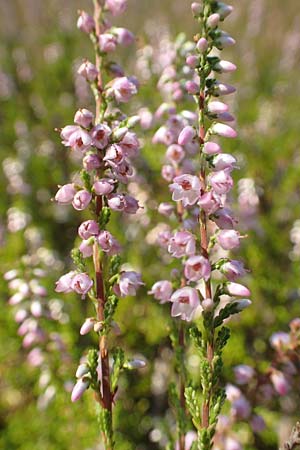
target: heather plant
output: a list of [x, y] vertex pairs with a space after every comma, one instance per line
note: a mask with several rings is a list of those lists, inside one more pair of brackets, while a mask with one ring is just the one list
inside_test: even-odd
[[137, 156], [140, 146], [137, 136], [132, 130], [139, 120], [136, 116], [127, 117], [120, 109], [122, 104], [126, 103], [137, 93], [138, 83], [134, 77], [126, 77], [121, 67], [110, 59], [110, 54], [114, 52], [118, 45], [131, 45], [135, 37], [128, 29], [112, 26], [107, 15], [118, 16], [124, 12], [127, 2], [122, 0], [94, 0], [94, 16], [80, 10], [77, 27], [89, 36], [94, 47], [95, 55], [94, 63], [85, 59], [77, 71], [89, 84], [95, 99], [95, 114], [84, 107], [76, 112], [73, 125], [66, 126], [60, 130], [62, 143], [77, 155], [82, 165], [79, 176], [67, 184], [60, 186], [54, 198], [58, 203], [64, 205], [72, 204], [73, 208], [78, 211], [90, 210], [90, 217], [79, 225], [78, 233], [82, 243], [71, 252], [76, 269], [60, 277], [56, 285], [56, 292], [77, 292], [85, 302], [87, 297], [94, 306], [94, 314], [84, 320], [80, 330], [80, 335], [86, 335], [92, 331], [98, 334], [99, 347], [88, 352], [76, 371], [77, 381], [73, 389], [71, 398], [73, 402], [77, 401], [88, 388], [94, 391], [97, 404], [97, 416], [106, 450], [114, 448], [115, 443], [112, 420], [112, 412], [118, 388], [119, 375], [123, 369], [135, 369], [145, 366], [142, 360], [129, 360], [125, 358], [124, 351], [118, 347], [111, 348], [110, 339], [111, 332], [119, 335], [119, 328], [114, 318], [119, 298], [136, 295], [136, 291], [142, 284], [141, 275], [134, 271], [122, 268], [120, 256], [121, 245], [108, 229], [110, 217], [113, 212], [135, 214], [139, 208], [138, 200], [126, 193], [125, 187], [135, 174], [131, 159]]
[[[231, 62], [221, 59], [220, 52], [235, 43], [234, 39], [219, 27], [232, 11], [232, 7], [221, 2], [206, 1], [192, 4], [192, 12], [199, 25], [199, 31], [194, 38], [194, 44], [179, 40], [179, 56], [185, 56], [185, 65], [181, 68], [176, 59], [164, 69], [158, 85], [175, 101], [182, 100], [187, 93], [192, 96], [197, 106], [195, 111], [177, 110], [174, 104], [163, 104], [155, 115], [167, 114], [167, 122], [155, 132], [153, 142], [167, 145], [166, 159], [169, 164], [162, 166], [162, 176], [170, 183], [169, 187], [176, 206], [168, 203], [161, 203], [157, 211], [168, 217], [172, 216], [173, 228], [167, 227], [158, 235], [158, 242], [178, 263], [172, 265], [171, 280], [160, 280], [154, 284], [150, 293], [162, 303], [172, 303], [171, 316], [177, 318], [171, 338], [175, 353], [178, 384], [170, 386], [170, 399], [176, 412], [178, 448], [182, 450], [187, 447], [186, 434], [189, 415], [199, 435], [191, 448], [206, 449], [212, 448], [218, 420], [226, 395], [221, 383], [223, 361], [221, 355], [229, 337], [229, 330], [225, 325], [231, 317], [250, 305], [249, 289], [235, 281], [247, 273], [242, 262], [229, 256], [228, 252], [239, 247], [242, 236], [236, 229], [237, 221], [228, 205], [229, 194], [233, 186], [232, 171], [238, 167], [235, 156], [225, 153], [215, 138], [235, 138], [237, 134], [234, 128], [227, 124], [235, 121], [227, 104], [215, 99], [231, 94], [235, 91], [234, 87], [217, 79], [217, 75], [236, 71], [236, 66]], [[187, 339], [191, 341], [200, 358], [200, 386], [196, 386], [189, 378], [185, 366]]]

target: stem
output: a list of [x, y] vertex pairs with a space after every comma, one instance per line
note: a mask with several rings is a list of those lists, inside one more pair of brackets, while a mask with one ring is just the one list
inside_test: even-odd
[[[111, 391], [110, 378], [109, 355], [107, 341], [107, 335], [101, 335], [99, 341], [100, 367], [100, 395], [98, 400], [104, 410], [103, 417], [105, 425], [102, 429], [103, 440], [105, 445], [105, 450], [112, 450], [114, 446], [113, 442], [112, 421], [112, 408], [113, 396]], [[104, 313], [104, 309], [106, 301], [103, 274], [103, 264], [100, 257], [98, 244], [96, 242], [93, 247], [93, 260], [95, 272], [96, 284], [97, 314], [97, 320], [102, 323], [105, 318]], [[102, 58], [95, 44], [95, 58], [96, 66], [99, 72], [97, 82], [97, 95], [95, 95], [96, 108], [95, 123], [101, 122], [102, 102], [102, 76], [101, 72], [102, 66]], [[94, 0], [94, 18], [96, 26], [96, 38], [101, 33], [101, 21], [102, 11], [101, 0]], [[103, 201], [102, 196], [96, 196], [96, 216], [99, 217], [102, 211], [103, 205]]]
[[[179, 376], [180, 380], [180, 386], [179, 390], [180, 394], [180, 403], [182, 411], [186, 412], [185, 390], [185, 375], [183, 371], [182, 364], [183, 366], [183, 360], [180, 368], [180, 372]], [[180, 324], [179, 333], [179, 345], [181, 348], [182, 356], [183, 358], [185, 346], [184, 325], [183, 323]], [[181, 432], [180, 436], [179, 437], [179, 449], [181, 450], [185, 450], [185, 434]]]

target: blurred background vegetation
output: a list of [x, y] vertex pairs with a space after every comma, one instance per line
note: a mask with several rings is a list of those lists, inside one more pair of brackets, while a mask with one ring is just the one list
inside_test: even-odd
[[[240, 362], [264, 368], [272, 356], [268, 340], [273, 331], [287, 331], [289, 320], [300, 315], [300, 194], [299, 102], [300, 14], [296, 0], [232, 0], [235, 12], [226, 23], [226, 28], [237, 40], [236, 48], [226, 52], [226, 59], [231, 59], [239, 66], [233, 82], [239, 89], [232, 106], [238, 118], [239, 140], [226, 145], [226, 151], [237, 155], [242, 170], [238, 173], [235, 203], [241, 217], [241, 223], [249, 238], [243, 242], [242, 255], [251, 271], [249, 282], [253, 295], [253, 305], [242, 317], [232, 321], [232, 338], [226, 354], [225, 380], [233, 380], [232, 367]], [[42, 262], [48, 266], [48, 275], [42, 280], [51, 298], [55, 298], [54, 281], [71, 266], [69, 254], [81, 219], [69, 208], [60, 208], [51, 201], [59, 184], [67, 183], [76, 166], [60, 143], [54, 129], [72, 123], [75, 108], [92, 106], [87, 87], [75, 74], [78, 63], [84, 57], [92, 58], [92, 49], [87, 38], [76, 29], [77, 8], [91, 10], [91, 1], [64, 0], [0, 0], [0, 126], [1, 192], [0, 215], [0, 242], [1, 272], [18, 267], [28, 252], [48, 255]], [[146, 287], [138, 298], [121, 300], [118, 316], [123, 335], [118, 339], [131, 356], [144, 355], [148, 362], [147, 369], [123, 376], [119, 397], [123, 398], [116, 409], [117, 449], [160, 449], [157, 442], [164, 433], [164, 421], [173, 423], [167, 408], [166, 386], [171, 375], [168, 367], [172, 362], [169, 338], [169, 312], [147, 296], [147, 291], [156, 280], [168, 275], [168, 270], [152, 242], [151, 231], [163, 218], [157, 216], [156, 205], [169, 197], [167, 186], [160, 178], [160, 166], [163, 159], [163, 148], [151, 146], [151, 132], [142, 136], [145, 144], [139, 164], [140, 184], [138, 191], [145, 209], [141, 219], [123, 223], [123, 231], [114, 223], [114, 232], [126, 246], [124, 258], [142, 272]], [[49, 325], [62, 335], [71, 357], [61, 362], [57, 354], [50, 382], [44, 386], [39, 368], [29, 367], [8, 299], [7, 282], [0, 280], [1, 299], [0, 306], [0, 448], [7, 450], [31, 450], [100, 449], [92, 396], [87, 395], [75, 405], [70, 403], [69, 386], [83, 350], [91, 343], [88, 337], [79, 338], [78, 333], [87, 306], [72, 294], [62, 297], [65, 320]], [[151, 45], [156, 53], [163, 38], [173, 38], [182, 30], [191, 38], [195, 30], [189, 8], [190, 2], [178, 0], [129, 0], [128, 11], [115, 23], [128, 27], [136, 34], [139, 59], [144, 45]], [[246, 449], [277, 449], [278, 430], [287, 430], [300, 412], [300, 392], [293, 391], [291, 395], [274, 401], [271, 412], [261, 408], [269, 429], [255, 443], [243, 424], [241, 438]], [[132, 109], [145, 105], [154, 111], [161, 101], [154, 82], [141, 74], [141, 95], [133, 103]], [[139, 66], [132, 48], [122, 58], [127, 72], [134, 73]]]

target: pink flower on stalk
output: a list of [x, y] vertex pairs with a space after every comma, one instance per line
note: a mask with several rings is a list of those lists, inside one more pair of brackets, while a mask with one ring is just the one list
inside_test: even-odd
[[209, 182], [215, 192], [220, 195], [228, 193], [232, 188], [233, 186], [233, 180], [232, 178], [227, 171], [221, 170], [221, 171], [213, 173], [209, 178]]
[[128, 29], [120, 27], [114, 27], [112, 31], [116, 36], [116, 37], [118, 44], [126, 46], [128, 46], [134, 43], [135, 39], [134, 34], [130, 31]]
[[169, 300], [173, 303], [172, 307], [171, 312], [172, 317], [176, 317], [181, 316], [181, 319], [189, 322], [193, 318], [197, 308], [200, 306], [198, 291], [196, 289], [189, 287], [184, 287], [174, 292]]
[[157, 238], [157, 242], [161, 247], [166, 248], [167, 248], [170, 242], [171, 237], [172, 239], [172, 234], [169, 230], [166, 230], [159, 232]]
[[74, 118], [74, 122], [78, 125], [82, 126], [80, 127], [88, 128], [91, 126], [94, 119], [94, 114], [90, 111], [84, 108], [83, 109], [79, 109], [75, 114]]
[[170, 301], [170, 298], [172, 294], [173, 290], [172, 284], [170, 281], [166, 280], [162, 280], [155, 283], [150, 291], [148, 291], [148, 294], [153, 295], [155, 299], [160, 300], [161, 305], [162, 304]]
[[202, 53], [206, 52], [206, 51], [208, 48], [208, 42], [206, 38], [202, 37], [201, 37], [196, 44], [196, 47], [199, 52]]
[[251, 293], [249, 289], [243, 285], [242, 285], [238, 283], [230, 282], [226, 284], [226, 293], [233, 296], [238, 296], [242, 297], [246, 296], [246, 297], [251, 295]]
[[82, 76], [89, 82], [94, 82], [97, 78], [99, 73], [95, 65], [88, 61], [83, 62], [78, 69], [78, 74]]
[[123, 211], [126, 213], [131, 214], [135, 214], [139, 208], [139, 206], [138, 201], [134, 198], [128, 195], [122, 194], [114, 194], [108, 197], [108, 204], [111, 209], [114, 210], [119, 211]]
[[86, 209], [92, 199], [92, 194], [87, 191], [83, 189], [84, 190], [81, 190], [76, 193], [72, 202], [73, 208], [80, 211]]
[[137, 88], [136, 81], [135, 83], [132, 79], [125, 77], [121, 77], [115, 79], [112, 84], [111, 87], [112, 92], [115, 98], [118, 103], [126, 103], [130, 100], [133, 95], [137, 94]]
[[132, 132], [128, 131], [122, 139], [118, 144], [121, 147], [124, 152], [125, 156], [131, 158], [136, 157], [140, 148], [140, 143], [136, 134]]
[[71, 204], [76, 193], [76, 189], [75, 189], [73, 184], [67, 184], [60, 187], [55, 196], [55, 200], [60, 204], [64, 205]]
[[65, 293], [72, 292], [71, 282], [74, 277], [76, 273], [75, 271], [72, 271], [60, 277], [56, 283], [56, 286], [55, 291], [58, 292], [63, 292]]
[[185, 126], [181, 132], [180, 133], [178, 139], [178, 144], [183, 146], [189, 143], [193, 140], [196, 135], [196, 130], [191, 126]]
[[108, 53], [115, 51], [117, 44], [117, 40], [115, 36], [113, 34], [109, 33], [104, 33], [99, 35], [99, 47], [101, 52]]
[[222, 102], [218, 101], [210, 101], [207, 106], [208, 111], [213, 114], [218, 114], [222, 113], [227, 112], [229, 108], [228, 105]]
[[107, 195], [111, 193], [115, 188], [115, 181], [111, 179], [107, 178], [103, 178], [103, 179], [96, 180], [94, 184], [93, 183], [93, 188], [94, 192], [98, 195]]
[[160, 203], [158, 208], [158, 212], [163, 215], [167, 217], [168, 217], [172, 214], [174, 210], [174, 206], [171, 204], [167, 202], [162, 202], [164, 203]]
[[190, 232], [186, 231], [178, 231], [171, 237], [169, 241], [168, 250], [171, 255], [176, 258], [180, 258], [184, 256], [189, 256], [195, 254], [195, 238]]
[[228, 73], [233, 72], [237, 69], [236, 65], [228, 61], [223, 60], [219, 60], [214, 66], [214, 70], [221, 73]]
[[236, 281], [236, 279], [245, 275], [246, 274], [246, 270], [242, 262], [237, 260], [231, 260], [226, 262], [222, 265], [220, 269], [222, 273], [226, 276], [228, 280], [232, 281]]
[[219, 243], [224, 250], [231, 250], [231, 249], [239, 247], [240, 243], [240, 239], [241, 237], [239, 233], [237, 231], [233, 230], [221, 230], [217, 237], [218, 244]]
[[119, 253], [121, 249], [121, 247], [119, 243], [112, 235], [112, 234], [107, 231], [102, 230], [97, 237], [97, 241], [100, 246], [102, 250], [110, 255], [114, 255]]
[[89, 333], [94, 327], [95, 322], [96, 324], [96, 319], [91, 317], [86, 319], [85, 320], [83, 324], [80, 329], [80, 335], [85, 335]]
[[169, 165], [163, 165], [162, 168], [161, 174], [164, 179], [169, 182], [173, 181], [174, 178], [176, 174], [175, 168], [173, 166]]
[[92, 139], [88, 132], [83, 129], [79, 126], [75, 125], [68, 125], [61, 130], [61, 135], [63, 145], [70, 147], [78, 151], [84, 152], [89, 149], [92, 144]]
[[221, 153], [222, 150], [221, 149], [220, 145], [214, 142], [210, 141], [209, 141], [205, 143], [203, 147], [203, 153], [208, 155], [212, 155]]
[[208, 191], [201, 196], [197, 204], [205, 211], [205, 213], [209, 215], [214, 213], [219, 209], [222, 204], [222, 200], [221, 199], [216, 193], [212, 191]]
[[76, 383], [72, 391], [71, 397], [71, 401], [74, 402], [80, 399], [85, 391], [88, 389], [89, 385], [89, 381], [87, 380], [85, 381], [84, 379], [80, 378]]
[[216, 134], [223, 137], [232, 138], [236, 138], [237, 136], [237, 132], [231, 127], [225, 124], [221, 123], [215, 123], [210, 129], [212, 134]]
[[183, 149], [180, 145], [174, 144], [173, 144], [169, 146], [166, 153], [166, 158], [171, 162], [176, 165], [182, 161], [185, 156], [185, 153]]
[[71, 281], [71, 289], [82, 296], [82, 300], [83, 298], [84, 300], [85, 296], [92, 287], [93, 286], [93, 282], [89, 276], [85, 273], [79, 273], [75, 274]]
[[213, 217], [212, 218], [219, 228], [224, 229], [233, 229], [238, 222], [237, 221], [232, 215], [232, 211], [227, 208], [221, 208], [216, 211], [215, 212]]
[[286, 377], [283, 372], [280, 371], [273, 368], [270, 377], [271, 381], [276, 392], [281, 396], [285, 396], [289, 391], [291, 387]]
[[234, 368], [234, 373], [236, 381], [238, 384], [243, 385], [248, 384], [254, 376], [255, 375], [255, 371], [251, 366], [241, 364], [243, 365], [239, 365]]
[[87, 258], [92, 256], [93, 254], [93, 242], [90, 242], [89, 238], [88, 240], [83, 240], [80, 245], [79, 248], [79, 249], [82, 254], [83, 258]]
[[113, 288], [116, 295], [123, 297], [130, 295], [131, 296], [135, 296], [136, 294], [137, 289], [144, 284], [141, 279], [141, 274], [137, 273], [134, 271], [129, 271], [127, 272], [122, 272], [120, 276], [119, 282]]
[[87, 171], [91, 171], [96, 169], [100, 167], [101, 165], [101, 163], [98, 156], [95, 154], [89, 154], [83, 157], [83, 166]]
[[109, 10], [112, 14], [114, 16], [120, 15], [124, 12], [125, 12], [127, 5], [127, 0], [106, 0], [105, 5]]
[[190, 281], [195, 281], [195, 282], [203, 278], [206, 282], [210, 277], [211, 273], [211, 267], [209, 261], [204, 257], [200, 255], [196, 255], [191, 257], [186, 261], [184, 270], [184, 274], [186, 278]]
[[222, 153], [224, 154], [219, 154], [214, 157], [212, 162], [214, 167], [214, 171], [219, 171], [224, 170], [231, 171], [237, 167], [236, 165], [237, 161], [235, 157], [229, 154]]
[[81, 11], [77, 22], [77, 27], [82, 31], [88, 34], [90, 34], [95, 28], [95, 22], [92, 16], [90, 16], [87, 12], [83, 11]]
[[107, 146], [109, 142], [109, 138], [112, 133], [111, 129], [106, 125], [104, 124], [97, 124], [91, 131], [91, 136], [93, 141], [93, 145], [102, 150], [103, 149]]
[[200, 196], [201, 184], [199, 178], [195, 176], [187, 174], [184, 174], [174, 178], [174, 183], [170, 185], [170, 189], [172, 193], [172, 199], [175, 201], [182, 201], [183, 206], [192, 205], [196, 203]]
[[27, 360], [30, 365], [34, 367], [38, 367], [41, 366], [45, 359], [43, 354], [40, 348], [39, 347], [35, 347], [29, 352], [27, 356]]
[[87, 220], [80, 225], [78, 231], [79, 236], [83, 239], [87, 239], [91, 237], [92, 236], [98, 235], [99, 231], [99, 227], [96, 221], [94, 220]]
[[216, 96], [229, 95], [235, 92], [236, 92], [236, 88], [233, 86], [226, 83], [221, 83], [223, 82], [216, 81], [213, 87], [213, 95]]

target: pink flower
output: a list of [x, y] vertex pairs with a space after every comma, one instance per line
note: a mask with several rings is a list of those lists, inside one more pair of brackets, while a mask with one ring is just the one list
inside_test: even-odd
[[236, 88], [226, 83], [221, 83], [223, 82], [216, 81], [213, 87], [213, 95], [217, 96], [224, 95], [229, 95], [235, 92], [236, 92]]
[[130, 158], [136, 157], [140, 148], [140, 143], [135, 133], [128, 131], [122, 139], [118, 144], [122, 149], [125, 155], [126, 156]]
[[96, 322], [95, 318], [87, 318], [83, 324], [80, 329], [80, 335], [85, 335], [89, 333], [94, 327], [95, 322]]
[[87, 171], [91, 171], [96, 169], [100, 167], [101, 165], [100, 161], [97, 155], [95, 154], [89, 154], [83, 157], [83, 166]]
[[203, 153], [207, 154], [208, 155], [218, 154], [221, 153], [221, 148], [218, 143], [208, 141], [208, 142], [205, 143], [203, 149]]
[[169, 182], [171, 182], [174, 178], [176, 173], [174, 167], [170, 165], [163, 165], [162, 168], [161, 174], [164, 179]]
[[237, 220], [232, 216], [232, 211], [227, 208], [220, 208], [215, 212], [213, 217], [212, 218], [219, 228], [224, 229], [232, 229], [237, 224]]
[[174, 144], [172, 144], [172, 145], [168, 147], [166, 154], [166, 158], [171, 162], [176, 165], [182, 161], [185, 156], [185, 153], [183, 149], [180, 145]]
[[214, 192], [212, 191], [207, 191], [209, 192], [205, 192], [205, 194], [201, 195], [200, 199], [197, 204], [201, 207], [200, 208], [204, 211], [209, 215], [214, 213], [219, 209], [222, 204], [221, 198]]
[[138, 288], [144, 284], [141, 280], [141, 274], [137, 273], [133, 271], [130, 271], [126, 272], [122, 272], [119, 281], [114, 287], [115, 294], [122, 297], [128, 296], [128, 295], [132, 296], [136, 295], [136, 292]]
[[183, 146], [184, 145], [191, 142], [196, 135], [196, 130], [191, 126], [185, 126], [181, 132], [180, 133], [178, 139], [178, 144]]
[[170, 240], [172, 237], [172, 233], [168, 230], [163, 231], [159, 232], [157, 238], [157, 242], [161, 247], [166, 248], [168, 247]]
[[199, 199], [200, 195], [201, 184], [199, 178], [195, 176], [187, 174], [184, 174], [174, 178], [174, 183], [170, 185], [170, 189], [172, 193], [172, 199], [175, 201], [182, 201], [183, 206], [192, 205], [196, 203]]
[[239, 246], [240, 244], [240, 235], [237, 231], [233, 230], [221, 230], [217, 237], [218, 244], [219, 243], [224, 250], [230, 250]]
[[190, 95], [194, 95], [198, 93], [199, 91], [199, 84], [194, 81], [190, 80], [189, 80], [185, 83], [185, 87], [187, 91]]
[[80, 399], [85, 391], [88, 389], [89, 385], [89, 381], [87, 380], [85, 381], [84, 379], [80, 378], [76, 383], [72, 391], [71, 397], [71, 401], [74, 402]]
[[95, 23], [93, 17], [84, 11], [81, 11], [77, 23], [77, 27], [82, 31], [88, 34], [92, 32], [95, 28]]
[[28, 353], [27, 358], [28, 363], [32, 366], [35, 367], [41, 366], [44, 361], [44, 356], [40, 348], [36, 347], [37, 348], [34, 348]]
[[128, 195], [122, 194], [112, 194], [114, 195], [110, 195], [108, 199], [108, 203], [109, 207], [113, 210], [119, 211], [123, 211], [129, 214], [135, 214], [139, 208], [139, 205], [137, 200], [132, 197]]
[[65, 185], [60, 187], [55, 196], [55, 200], [60, 204], [64, 205], [71, 204], [76, 193], [76, 189], [75, 189], [73, 184], [67, 184]]
[[210, 184], [215, 192], [220, 195], [221, 194], [225, 194], [229, 192], [232, 189], [233, 185], [233, 180], [227, 171], [222, 170], [212, 174], [209, 178], [209, 180]]
[[72, 291], [71, 283], [76, 273], [75, 271], [72, 271], [60, 277], [58, 281], [56, 282], [56, 286], [55, 291], [58, 292], [62, 292], [67, 293]]
[[235, 138], [237, 137], [237, 133], [234, 129], [227, 125], [222, 123], [216, 123], [212, 125], [211, 129], [210, 129], [213, 134], [216, 134], [223, 137], [231, 138]]
[[221, 31], [219, 35], [215, 41], [214, 41], [216, 46], [220, 49], [226, 48], [231, 46], [234, 45], [235, 45], [236, 41], [227, 33], [223, 31]]
[[218, 26], [220, 19], [220, 15], [216, 13], [214, 13], [210, 15], [207, 20], [207, 24], [210, 28], [214, 28]]
[[158, 212], [163, 215], [167, 217], [168, 217], [172, 214], [174, 210], [174, 206], [172, 204], [165, 202], [162, 203], [161, 202], [158, 208]]
[[107, 178], [96, 180], [93, 186], [93, 188], [94, 192], [98, 195], [107, 195], [111, 193], [115, 188], [115, 181], [111, 179]]
[[218, 101], [210, 101], [207, 107], [209, 112], [213, 114], [221, 114], [219, 113], [227, 112], [229, 108], [228, 105], [222, 102]]
[[78, 231], [79, 236], [83, 239], [87, 239], [98, 234], [99, 232], [99, 227], [96, 221], [94, 220], [87, 220], [80, 225]]
[[81, 190], [76, 193], [72, 202], [73, 208], [80, 211], [86, 209], [92, 199], [92, 194], [85, 190]]
[[180, 258], [180, 257], [193, 255], [195, 252], [195, 238], [190, 232], [186, 231], [178, 231], [170, 238], [168, 248], [169, 253], [171, 253], [173, 257]]
[[248, 384], [251, 380], [255, 374], [255, 370], [250, 366], [246, 365], [239, 365], [234, 368], [234, 372], [235, 378], [237, 383], [241, 385]]
[[236, 162], [237, 162], [235, 157], [229, 154], [222, 153], [217, 155], [213, 158], [213, 163], [214, 169], [215, 171], [226, 170], [230, 171], [236, 168]]
[[202, 11], [202, 6], [201, 4], [197, 2], [193, 2], [191, 5], [191, 7], [192, 11], [195, 16], [199, 15]]
[[127, 103], [131, 98], [131, 97], [137, 93], [137, 88], [136, 83], [135, 83], [130, 79], [126, 77], [119, 77], [121, 78], [116, 78], [113, 82], [111, 86], [112, 91], [115, 98], [118, 103]]
[[74, 121], [76, 124], [82, 126], [80, 127], [88, 128], [91, 126], [94, 119], [94, 114], [90, 111], [86, 109], [82, 108], [84, 109], [79, 109], [76, 113], [74, 117]]
[[218, 61], [214, 66], [214, 70], [221, 73], [228, 73], [233, 72], [237, 69], [236, 65], [228, 61], [222, 60], [220, 61]]
[[97, 241], [100, 246], [102, 250], [110, 255], [113, 255], [119, 253], [121, 249], [121, 247], [117, 240], [107, 231], [101, 231], [97, 237]]
[[196, 310], [200, 305], [199, 296], [197, 290], [193, 288], [189, 287], [184, 287], [174, 292], [169, 300], [173, 303], [172, 307], [171, 312], [172, 317], [176, 317], [181, 316], [181, 320], [191, 321], [195, 314]]
[[82, 296], [84, 300], [85, 296], [92, 287], [93, 286], [93, 282], [90, 278], [86, 273], [78, 273], [76, 274], [75, 274], [71, 281], [71, 289]]
[[289, 391], [291, 387], [287, 379], [284, 374], [280, 371], [273, 368], [272, 367], [272, 372], [270, 376], [271, 381], [276, 392], [281, 396], [285, 396]]
[[220, 269], [222, 273], [226, 276], [228, 280], [233, 281], [234, 281], [238, 278], [244, 276], [246, 273], [243, 263], [237, 260], [231, 260], [226, 262], [222, 265]]
[[91, 136], [93, 141], [93, 145], [94, 145], [99, 149], [104, 149], [109, 143], [109, 138], [112, 132], [110, 128], [107, 125], [103, 124], [97, 124], [91, 131]]
[[242, 297], [246, 296], [250, 296], [251, 293], [249, 289], [246, 287], [238, 283], [230, 282], [226, 284], [226, 293], [233, 296], [238, 296]]
[[125, 28], [117, 27], [119, 28], [114, 27], [113, 30], [113, 32], [116, 36], [118, 44], [122, 45], [127, 46], [131, 45], [135, 40], [134, 34], [132, 32]]
[[79, 248], [79, 249], [82, 254], [83, 258], [87, 258], [92, 256], [93, 254], [93, 242], [92, 242], [89, 240], [83, 240], [80, 245]]
[[232, 414], [236, 419], [239, 419], [246, 420], [249, 416], [251, 412], [251, 408], [249, 403], [247, 399], [242, 395], [237, 399], [232, 402], [231, 412]]
[[201, 37], [198, 41], [196, 45], [197, 50], [201, 53], [205, 53], [208, 48], [208, 41], [205, 39], [207, 38]]
[[61, 131], [61, 136], [63, 145], [71, 147], [75, 150], [79, 151], [84, 152], [89, 149], [92, 144], [92, 140], [88, 132], [83, 129], [79, 126], [75, 125], [70, 125], [65, 127]]
[[234, 9], [233, 6], [229, 5], [226, 4], [222, 2], [218, 2], [217, 7], [217, 11], [215, 11], [219, 14], [221, 19], [223, 20], [228, 16], [229, 16]]
[[105, 5], [109, 10], [111, 12], [113, 16], [116, 16], [121, 14], [126, 10], [127, 4], [127, 0], [106, 0]]
[[99, 47], [101, 52], [105, 53], [109, 53], [115, 51], [117, 43], [117, 39], [116, 38], [113, 34], [109, 33], [103, 33], [105, 34], [100, 34], [99, 39]]
[[83, 62], [78, 69], [78, 74], [84, 77], [88, 82], [92, 82], [96, 80], [98, 76], [99, 73], [95, 65], [88, 61]]
[[189, 67], [193, 68], [196, 68], [199, 63], [199, 57], [195, 55], [188, 55], [186, 59], [186, 63]]
[[153, 295], [155, 299], [160, 300], [161, 305], [162, 304], [170, 301], [170, 298], [172, 294], [173, 290], [173, 288], [171, 282], [166, 280], [162, 280], [157, 282], [152, 286], [152, 289], [147, 293]]
[[190, 281], [197, 281], [203, 278], [206, 282], [210, 277], [211, 273], [211, 267], [209, 262], [205, 257], [198, 255], [196, 255], [191, 257], [186, 261], [184, 270], [184, 274], [186, 278]]
[[284, 332], [277, 332], [273, 334], [272, 335], [270, 339], [270, 343], [273, 348], [278, 351], [282, 351], [285, 347], [289, 346], [291, 339], [289, 334]]

